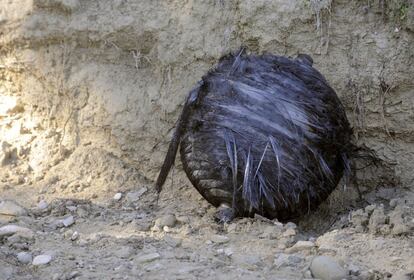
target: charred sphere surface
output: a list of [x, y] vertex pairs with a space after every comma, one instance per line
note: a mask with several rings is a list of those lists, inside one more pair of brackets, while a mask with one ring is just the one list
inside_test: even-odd
[[336, 187], [344, 172], [349, 172], [349, 160], [350, 140], [352, 132], [343, 107], [335, 92], [320, 73], [312, 65], [312, 58], [307, 55], [300, 55], [294, 59], [268, 54], [260, 55], [248, 55], [241, 51], [236, 54], [230, 54], [221, 58], [217, 66], [208, 72], [189, 94], [180, 117], [165, 160], [155, 187], [160, 191], [171, 167], [179, 147], [184, 170], [194, 186], [205, 199], [215, 206], [230, 205], [232, 216], [250, 216], [255, 213], [284, 221], [303, 215], [318, 206]]

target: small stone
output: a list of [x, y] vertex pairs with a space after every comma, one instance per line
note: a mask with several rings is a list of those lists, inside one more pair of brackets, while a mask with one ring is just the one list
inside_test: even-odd
[[348, 267], [349, 274], [354, 276], [358, 276], [359, 275], [361, 270], [360, 269], [358, 266], [352, 264], [351, 263]]
[[224, 254], [228, 257], [232, 256], [234, 252], [233, 251], [231, 248], [225, 248], [224, 250]]
[[78, 239], [80, 235], [79, 234], [76, 230], [75, 232], [73, 232], [72, 236], [69, 238], [73, 241], [74, 241]]
[[263, 228], [263, 232], [258, 236], [262, 238], [272, 239], [276, 239], [280, 236], [281, 232], [281, 229], [273, 225], [265, 225]]
[[172, 231], [170, 227], [166, 226], [164, 226], [163, 229], [164, 232], [168, 233]]
[[32, 265], [36, 266], [40, 265], [44, 265], [49, 263], [52, 259], [53, 258], [49, 255], [40, 255], [36, 256], [33, 260]]
[[232, 233], [236, 232], [237, 228], [237, 224], [236, 223], [232, 223], [230, 224], [225, 224], [226, 228], [227, 226], [227, 231], [228, 233]]
[[306, 270], [303, 274], [303, 277], [306, 279], [312, 279], [313, 278], [310, 270]]
[[139, 263], [144, 263], [151, 262], [160, 258], [161, 257], [160, 254], [156, 253], [149, 253], [151, 254], [142, 255], [138, 257], [137, 257], [136, 261]]
[[155, 224], [157, 226], [161, 228], [162, 228], [165, 226], [169, 227], [173, 227], [176, 223], [177, 221], [175, 215], [171, 214], [168, 214], [156, 219]]
[[37, 207], [39, 210], [43, 210], [47, 209], [48, 205], [49, 206], [47, 202], [45, 200], [41, 200], [38, 204]]
[[169, 245], [173, 247], [177, 247], [181, 245], [182, 242], [183, 241], [177, 238], [174, 238], [170, 236], [166, 235], [164, 238], [164, 241]]
[[397, 205], [399, 201], [399, 199], [394, 199], [396, 198], [392, 199], [391, 199], [389, 203], [390, 207], [395, 208]]
[[410, 277], [410, 273], [406, 272], [398, 272], [394, 274], [393, 275], [390, 279], [391, 280], [409, 280], [413, 278]]
[[131, 247], [123, 246], [114, 252], [114, 254], [115, 256], [122, 259], [127, 259], [131, 257], [134, 253], [134, 251]]
[[75, 278], [81, 275], [82, 274], [78, 271], [74, 271], [70, 273], [66, 278], [66, 280], [74, 279]]
[[379, 232], [381, 226], [385, 224], [387, 219], [386, 215], [384, 213], [384, 208], [382, 207], [377, 207], [372, 213], [369, 222], [369, 229], [371, 233], [375, 233]]
[[210, 238], [211, 241], [218, 244], [221, 244], [229, 242], [229, 238], [227, 236], [219, 235], [212, 235]]
[[122, 193], [116, 193], [113, 198], [113, 200], [118, 201], [122, 198]]
[[64, 232], [64, 236], [66, 239], [70, 239], [73, 234], [73, 231], [69, 229], [70, 230], [68, 230]]
[[28, 264], [32, 262], [32, 255], [30, 253], [26, 252], [21, 252], [17, 254], [17, 258], [19, 262], [24, 264]]
[[293, 228], [291, 229], [296, 229], [297, 227], [297, 225], [296, 224], [292, 222], [289, 222], [285, 224], [285, 227], [288, 229]]
[[299, 241], [291, 247], [285, 250], [287, 254], [288, 253], [290, 254], [295, 253], [301, 251], [310, 250], [315, 247], [315, 244], [313, 242], [309, 241]]
[[282, 236], [285, 237], [295, 236], [296, 234], [296, 230], [293, 228], [289, 228], [284, 232], [283, 232]]
[[8, 236], [19, 233], [18, 234], [24, 237], [31, 238], [33, 238], [34, 234], [33, 231], [27, 228], [11, 224], [1, 227], [0, 228], [0, 237]]
[[75, 212], [77, 210], [77, 206], [66, 206], [66, 210], [67, 209], [72, 212]]
[[365, 207], [365, 213], [366, 211], [369, 215], [370, 214], [374, 211], [377, 206], [374, 204], [370, 205], [369, 205]]
[[126, 200], [130, 203], [136, 202], [147, 190], [147, 189], [148, 188], [144, 187], [139, 190], [134, 192], [130, 192], [126, 194]]
[[4, 266], [2, 262], [2, 265], [0, 267], [0, 273], [1, 279], [9, 280], [13, 279], [17, 279], [12, 276], [14, 275], [15, 277], [15, 273], [12, 267], [8, 266]]
[[324, 280], [341, 280], [345, 278], [346, 278], [346, 273], [344, 269], [332, 258], [327, 256], [318, 256], [313, 259], [311, 264], [310, 267], [312, 274], [315, 278], [318, 278]]
[[233, 258], [234, 262], [241, 264], [242, 266], [246, 266], [249, 268], [260, 266], [262, 262], [260, 255], [254, 255], [256, 254], [249, 255], [251, 254], [242, 253], [244, 254], [236, 254], [232, 255], [232, 260]]
[[0, 215], [11, 216], [23, 216], [27, 215], [27, 210], [23, 207], [21, 206], [17, 203], [13, 201], [9, 200], [4, 200], [0, 202]]
[[73, 225], [75, 221], [73, 216], [71, 215], [62, 220], [63, 225], [66, 227], [68, 227], [72, 225], [72, 223]]

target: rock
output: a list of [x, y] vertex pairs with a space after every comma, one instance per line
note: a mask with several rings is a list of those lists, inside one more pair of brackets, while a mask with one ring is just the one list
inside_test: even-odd
[[0, 217], [1, 215], [8, 216], [23, 216], [27, 215], [27, 210], [23, 207], [21, 206], [17, 203], [13, 201], [9, 200], [4, 200], [0, 202]]
[[181, 239], [171, 237], [171, 236], [166, 235], [164, 238], [164, 241], [169, 245], [173, 247], [177, 247], [181, 245], [182, 241]]
[[353, 211], [351, 214], [351, 221], [353, 225], [354, 225], [357, 232], [363, 232], [368, 224], [369, 218], [368, 219], [368, 214], [362, 209], [358, 209], [360, 210]]
[[263, 228], [263, 232], [258, 236], [262, 238], [273, 239], [277, 239], [281, 234], [281, 228], [276, 227], [278, 226], [270, 225], [265, 225]]
[[395, 199], [391, 199], [389, 203], [390, 207], [395, 208], [399, 202], [399, 199], [393, 198]]
[[33, 231], [27, 228], [15, 225], [10, 224], [2, 227], [0, 227], [0, 238], [3, 237], [13, 235], [18, 233], [20, 235], [27, 238], [33, 238], [34, 236], [34, 235]]
[[0, 266], [0, 274], [1, 278], [0, 279], [5, 280], [10, 280], [17, 279], [13, 277], [14, 273], [14, 272], [13, 268], [8, 266], [2, 266], [4, 265]]
[[295, 253], [301, 251], [310, 250], [315, 247], [315, 243], [314, 243], [310, 241], [299, 241], [291, 247], [285, 250], [287, 254], [288, 253], [290, 254]]
[[230, 239], [226, 236], [220, 235], [215, 235], [217, 234], [210, 236], [209, 240], [210, 239], [213, 242], [219, 244], [227, 243], [229, 240]]
[[404, 206], [399, 205], [395, 207], [395, 208], [389, 215], [389, 222], [391, 226], [392, 224], [392, 229], [391, 231], [393, 235], [401, 235], [406, 234], [410, 232], [410, 229], [408, 225], [404, 222], [404, 218], [405, 211], [403, 207]]
[[413, 275], [413, 273], [403, 272], [398, 272], [394, 274], [393, 275], [390, 279], [391, 280], [408, 280], [413, 279], [411, 275]]
[[262, 264], [262, 260], [260, 256], [258, 255], [244, 253], [242, 254], [233, 254], [232, 257], [233, 261], [240, 264], [243, 266], [247, 266], [248, 268], [260, 266]]
[[157, 226], [161, 228], [165, 227], [165, 226], [169, 227], [173, 227], [176, 223], [177, 221], [175, 215], [171, 214], [168, 214], [156, 219], [155, 224], [155, 226]]
[[74, 279], [82, 274], [78, 271], [73, 271], [69, 273], [70, 274], [66, 276], [65, 279], [67, 280]]
[[370, 204], [372, 205], [369, 205], [365, 207], [365, 211], [367, 214], [371, 214], [376, 208], [377, 206], [374, 204]]
[[122, 193], [116, 193], [113, 198], [113, 200], [118, 201], [122, 198]]
[[292, 222], [289, 222], [285, 224], [285, 228], [288, 229], [290, 228], [295, 229], [297, 228], [297, 225], [296, 224]]
[[296, 230], [293, 228], [289, 228], [284, 232], [283, 232], [282, 236], [284, 237], [288, 237], [295, 236], [296, 234]]
[[139, 190], [134, 192], [130, 192], [126, 194], [126, 200], [130, 203], [132, 203], [138, 201], [141, 196], [148, 190], [146, 189], [148, 188], [144, 187]]
[[36, 266], [43, 265], [50, 263], [51, 259], [52, 261], [52, 256], [48, 255], [40, 255], [36, 256], [33, 260], [32, 265]]
[[71, 215], [62, 220], [63, 225], [66, 227], [68, 227], [75, 223], [74, 217]]
[[234, 252], [233, 251], [231, 248], [225, 248], [223, 252], [224, 252], [224, 254], [228, 257], [232, 256]]
[[26, 252], [21, 252], [17, 254], [17, 258], [19, 262], [24, 264], [28, 264], [32, 262], [32, 255], [30, 253]]
[[114, 255], [119, 258], [123, 259], [127, 259], [131, 257], [135, 252], [134, 252], [133, 248], [125, 246], [122, 246], [114, 252]]
[[359, 275], [361, 271], [359, 267], [355, 265], [351, 264], [348, 267], [349, 274], [354, 276], [358, 276]]
[[74, 241], [78, 239], [80, 235], [79, 234], [76, 230], [75, 232], [73, 232], [72, 236], [69, 238], [73, 241]]
[[64, 238], [69, 239], [70, 239], [73, 234], [73, 230], [70, 229], [64, 232]]
[[62, 0], [61, 3], [63, 8], [67, 9], [69, 11], [73, 11], [77, 9], [80, 5], [80, 4], [79, 0]]
[[49, 205], [48, 204], [45, 200], [41, 200], [38, 204], [37, 207], [39, 210], [43, 210], [47, 209]]
[[17, 148], [5, 141], [1, 141], [3, 142], [0, 142], [1, 147], [0, 150], [0, 165], [3, 166], [10, 164], [11, 164], [16, 160], [17, 156]]
[[77, 210], [77, 206], [66, 206], [66, 210], [67, 209], [71, 212], [75, 212]]
[[160, 258], [161, 257], [160, 254], [156, 253], [149, 253], [151, 254], [142, 255], [137, 257], [136, 260], [139, 263], [144, 263], [151, 262]]
[[345, 271], [333, 258], [326, 256], [318, 256], [313, 259], [311, 264], [310, 267], [312, 274], [315, 278], [318, 278], [324, 280], [340, 280], [345, 279], [347, 275]]
[[376, 233], [379, 231], [380, 227], [386, 223], [387, 218], [384, 213], [384, 209], [383, 206], [382, 206], [375, 208], [375, 209], [372, 213], [370, 218], [368, 228], [369, 226], [369, 231], [372, 233]]

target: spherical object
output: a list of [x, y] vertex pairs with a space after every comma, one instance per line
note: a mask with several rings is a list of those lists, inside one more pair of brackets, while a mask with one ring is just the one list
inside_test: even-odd
[[190, 92], [179, 120], [164, 163], [157, 181], [157, 186], [160, 191], [179, 147], [184, 169], [191, 182], [205, 199], [215, 206], [226, 205], [232, 208], [235, 216], [251, 216], [255, 213], [271, 218], [286, 220], [300, 216], [319, 205], [335, 188], [345, 171], [349, 170], [348, 153], [352, 132], [342, 105], [334, 90], [330, 87], [325, 79], [312, 65], [312, 59], [306, 55], [301, 55], [294, 59], [267, 54], [259, 56], [246, 54], [240, 52], [236, 55], [228, 55], [222, 58], [217, 66], [206, 74], [195, 88]]

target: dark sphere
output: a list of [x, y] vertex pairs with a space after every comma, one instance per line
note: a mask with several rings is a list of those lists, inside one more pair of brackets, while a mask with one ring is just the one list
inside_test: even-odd
[[239, 53], [235, 55], [231, 54], [222, 58], [216, 67], [207, 73], [189, 95], [179, 120], [165, 161], [157, 181], [158, 190], [160, 190], [170, 169], [179, 145], [182, 163], [188, 178], [204, 198], [216, 207], [225, 204], [232, 208], [236, 216], [250, 216], [257, 213], [269, 218], [277, 218], [283, 221], [303, 215], [318, 206], [336, 187], [344, 172], [349, 170], [348, 154], [352, 132], [343, 107], [335, 92], [320, 73], [312, 67], [312, 58], [307, 55], [300, 55], [295, 59], [267, 54], [258, 56]]

